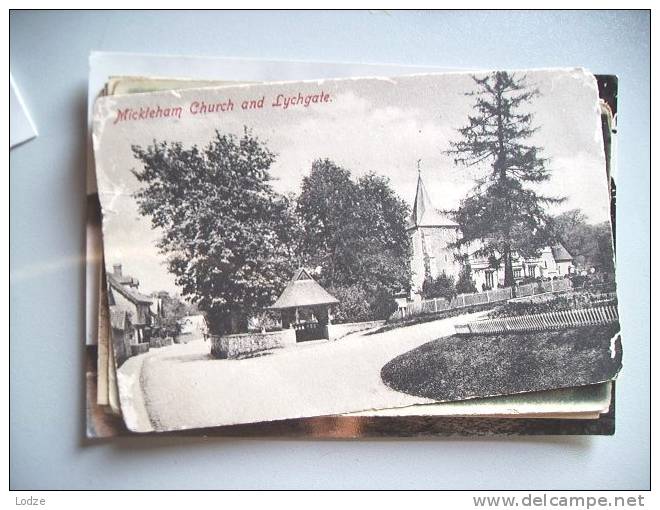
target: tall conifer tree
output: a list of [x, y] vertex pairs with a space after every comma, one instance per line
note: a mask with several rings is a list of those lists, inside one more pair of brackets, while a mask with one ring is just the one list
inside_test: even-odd
[[468, 116], [468, 124], [458, 130], [462, 138], [450, 143], [451, 148], [446, 152], [453, 156], [455, 164], [483, 169], [470, 194], [461, 202], [455, 215], [463, 234], [456, 247], [478, 246], [475, 255], [489, 258], [497, 266], [504, 265], [505, 275], [504, 286], [513, 286], [513, 253], [528, 257], [538, 256], [541, 249], [553, 242], [552, 227], [544, 206], [563, 199], [545, 196], [532, 189], [533, 185], [546, 181], [551, 177], [547, 159], [542, 156], [542, 148], [528, 142], [537, 129], [532, 126], [533, 115], [523, 110], [539, 93], [537, 89], [527, 86], [526, 77], [504, 72], [494, 72], [482, 78], [473, 77], [477, 90], [465, 94], [475, 98], [474, 113]]

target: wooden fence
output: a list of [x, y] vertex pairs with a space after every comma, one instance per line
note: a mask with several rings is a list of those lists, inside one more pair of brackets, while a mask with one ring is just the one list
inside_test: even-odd
[[[406, 307], [399, 309], [390, 316], [389, 320], [400, 320], [404, 318], [435, 313], [440, 311], [467, 307], [510, 300], [513, 296], [512, 288], [508, 287], [470, 294], [459, 294], [450, 301], [443, 298], [432, 299], [408, 303]], [[572, 290], [571, 282], [568, 278], [543, 282], [538, 282], [516, 286], [516, 297], [525, 297], [552, 292], [558, 292]]]
[[516, 287], [516, 297], [525, 297], [552, 292], [558, 292], [567, 291], [572, 289], [571, 281], [567, 278], [554, 280], [544, 281], [536, 283], [530, 283]]
[[610, 323], [618, 321], [618, 311], [616, 306], [610, 305], [591, 308], [558, 311], [527, 315], [477, 321], [455, 326], [456, 334], [486, 334], [510, 332], [539, 331]]

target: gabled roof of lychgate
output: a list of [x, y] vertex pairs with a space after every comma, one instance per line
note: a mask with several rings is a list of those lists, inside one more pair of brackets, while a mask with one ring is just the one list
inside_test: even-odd
[[408, 221], [407, 228], [410, 229], [420, 227], [458, 227], [458, 224], [446, 215], [435, 209], [431, 201], [420, 174], [418, 178], [416, 194], [414, 203], [412, 213]]
[[267, 308], [274, 310], [280, 310], [284, 309], [336, 304], [340, 302], [324, 289], [312, 278], [307, 270], [300, 268], [296, 272], [282, 293], [273, 305]]

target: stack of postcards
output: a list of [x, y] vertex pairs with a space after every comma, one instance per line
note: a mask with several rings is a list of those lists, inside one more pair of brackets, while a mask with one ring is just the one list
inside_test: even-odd
[[492, 70], [461, 72], [402, 66], [304, 63], [96, 54], [91, 57], [88, 211], [87, 435], [94, 438], [140, 433], [335, 438], [513, 434], [614, 434], [614, 382], [621, 367], [622, 354], [614, 266], [616, 76], [595, 76], [584, 69]]

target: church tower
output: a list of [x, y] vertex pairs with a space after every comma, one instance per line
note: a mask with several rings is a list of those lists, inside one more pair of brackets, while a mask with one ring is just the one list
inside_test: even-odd
[[435, 209], [431, 201], [422, 179], [421, 172], [418, 165], [418, 177], [416, 193], [411, 216], [408, 221], [407, 230], [411, 240], [412, 253], [411, 264], [412, 273], [411, 294], [412, 299], [420, 299], [424, 280], [428, 276], [435, 278], [443, 272], [456, 279], [461, 269], [460, 263], [455, 258], [456, 249], [451, 249], [449, 245], [457, 240], [459, 235], [459, 225], [446, 215]]

